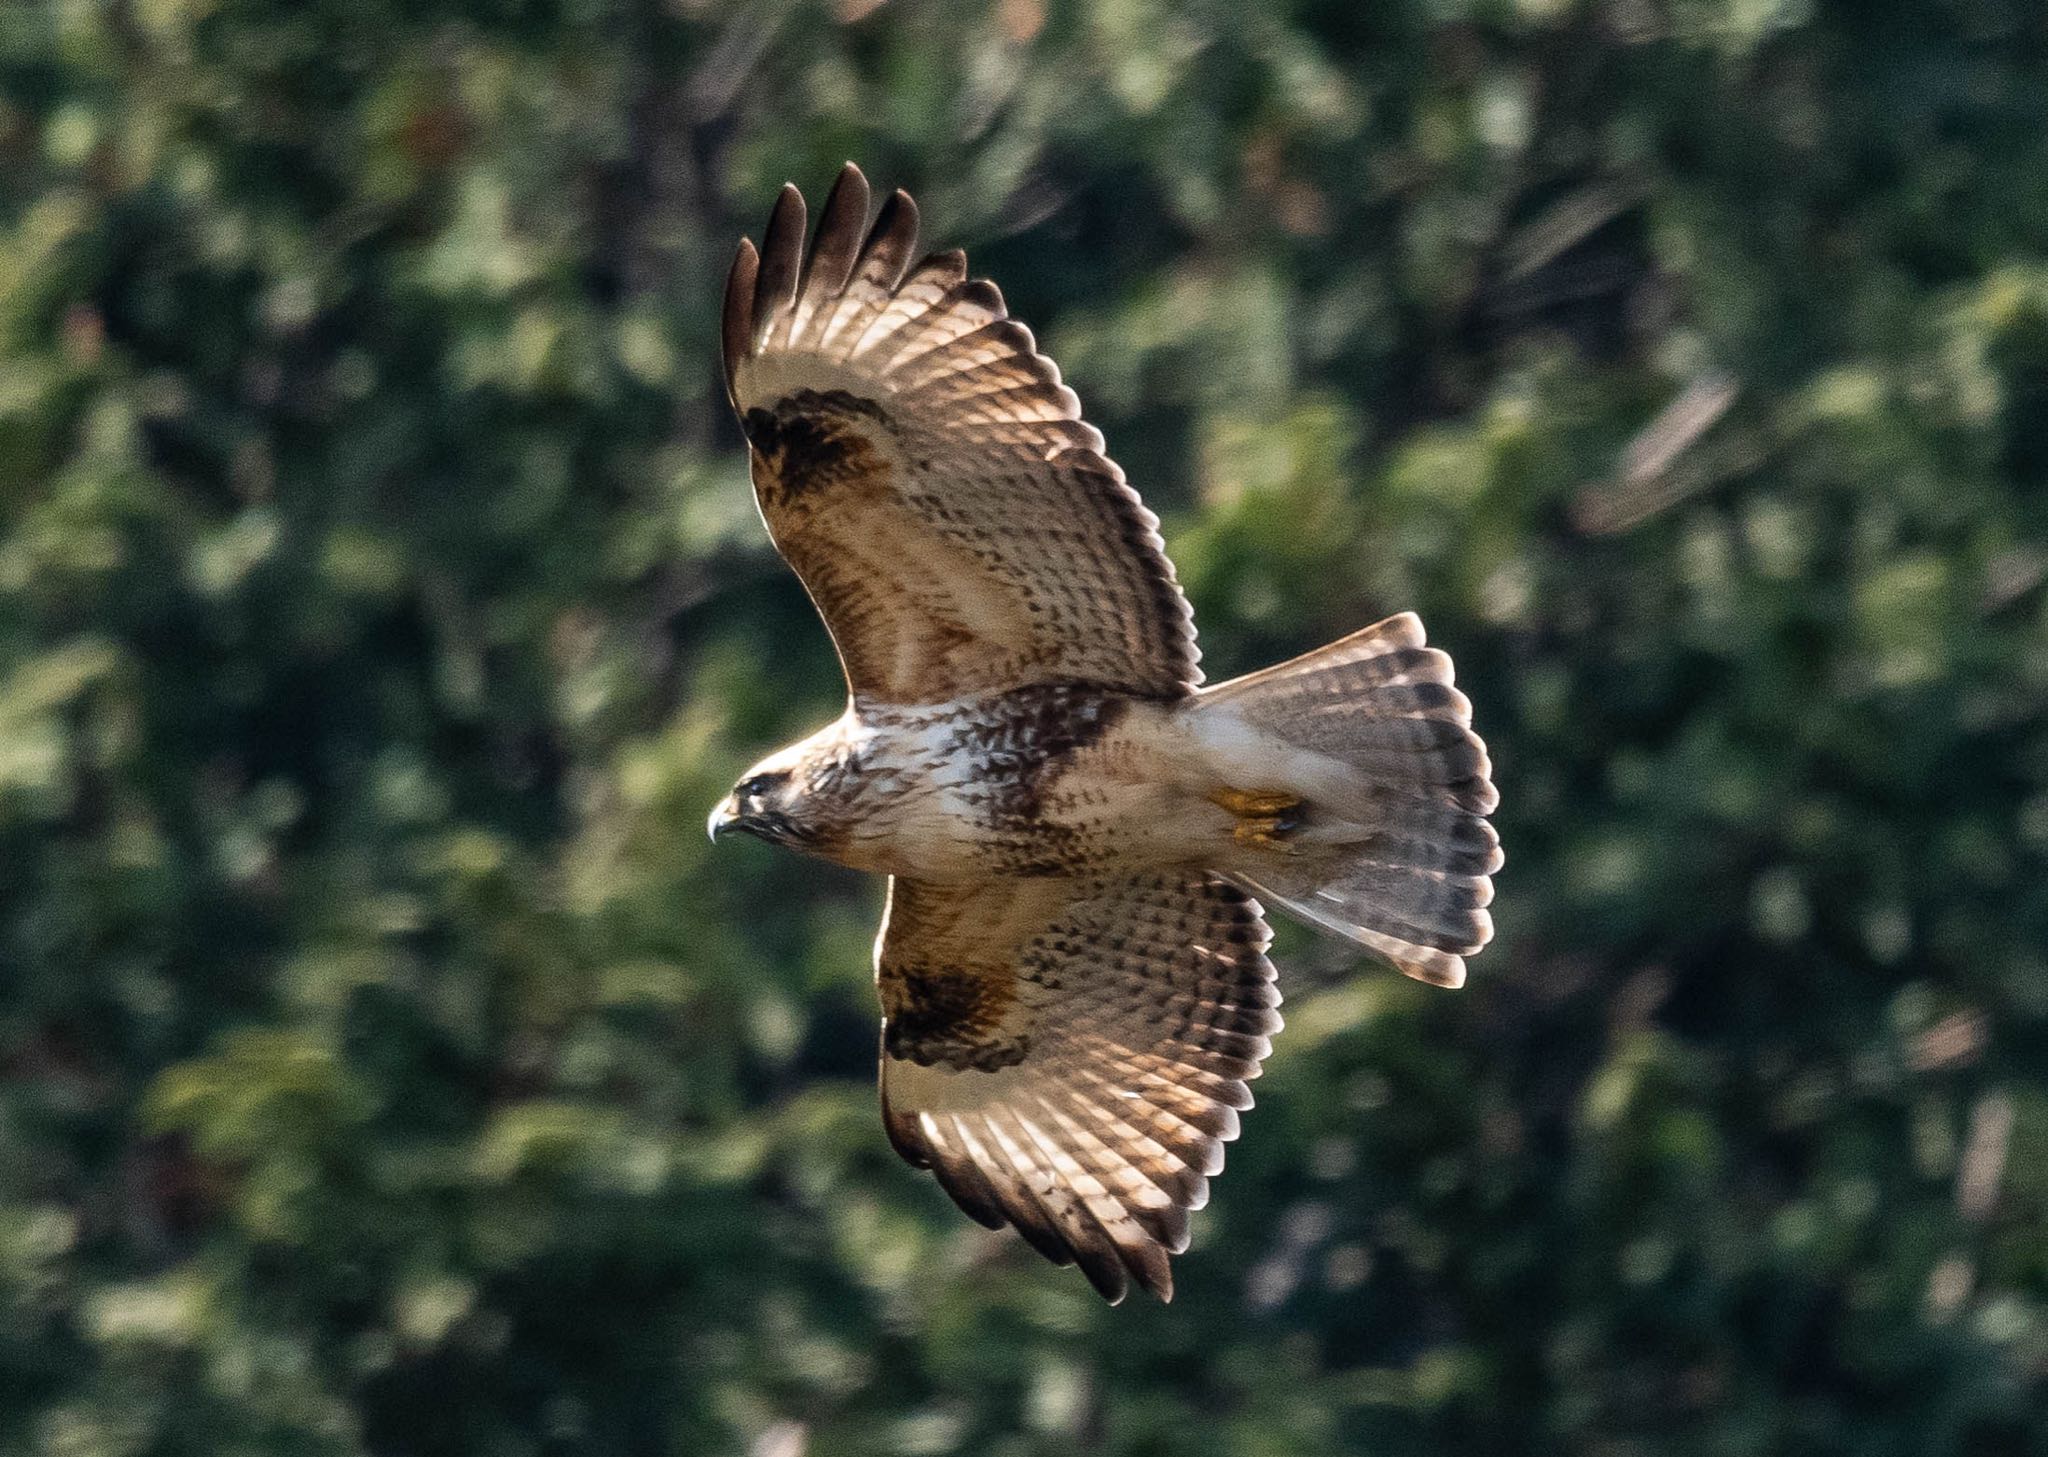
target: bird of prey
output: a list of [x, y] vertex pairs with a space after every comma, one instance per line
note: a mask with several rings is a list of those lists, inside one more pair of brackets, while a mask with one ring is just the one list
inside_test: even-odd
[[838, 720], [754, 766], [709, 822], [890, 879], [877, 953], [883, 1121], [894, 1147], [986, 1226], [1010, 1225], [1055, 1263], [1075, 1263], [1112, 1303], [1131, 1283], [1170, 1299], [1169, 1255], [1181, 1252], [1281, 1020], [1262, 901], [1374, 951], [1413, 978], [1456, 987], [1490, 932], [1491, 876], [1501, 865], [1489, 761], [1447, 658], [1405, 612], [1286, 663], [1204, 689], [1191, 617], [1157, 527], [1051, 362], [957, 250], [916, 257], [917, 207], [899, 189], [869, 222], [870, 187], [850, 163], [836, 180], [807, 250], [803, 197], [785, 186], [758, 249], [742, 240], [726, 287], [721, 338], [728, 391], [749, 445], [756, 500], [775, 545], [808, 589], [839, 651], [850, 699]]

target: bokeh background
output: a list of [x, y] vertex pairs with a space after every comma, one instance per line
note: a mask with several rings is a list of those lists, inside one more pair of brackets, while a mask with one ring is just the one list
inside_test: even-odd
[[[0, 10], [0, 1451], [78, 1457], [531, 1454], [1102, 1454], [2002, 1457], [2048, 1449], [2048, 13], [2030, 0], [766, 0], [9, 0]], [[1430, 991], [1291, 930], [1279, 945], [1291, 1021], [1168, 1306], [1103, 1307], [1078, 1278], [971, 1224], [887, 1149], [873, 1106], [875, 883], [702, 832], [735, 771], [838, 709], [830, 645], [758, 526], [715, 369], [716, 299], [732, 246], [789, 178], [817, 194], [845, 158], [921, 197], [933, 246], [964, 244], [1056, 356], [1165, 526], [1221, 678], [1412, 606], [1456, 657], [1503, 788], [1499, 936], [1462, 993]]]

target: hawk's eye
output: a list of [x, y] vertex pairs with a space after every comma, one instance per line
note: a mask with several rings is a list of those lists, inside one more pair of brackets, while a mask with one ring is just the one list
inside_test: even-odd
[[755, 799], [766, 795], [780, 780], [782, 776], [771, 774], [757, 774], [742, 781], [735, 789], [735, 796], [742, 800]]

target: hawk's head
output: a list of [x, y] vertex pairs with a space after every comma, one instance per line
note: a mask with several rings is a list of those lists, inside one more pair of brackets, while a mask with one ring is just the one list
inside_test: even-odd
[[714, 841], [729, 830], [752, 834], [769, 842], [801, 848], [812, 838], [812, 832], [799, 817], [800, 793], [796, 775], [787, 767], [761, 767], [749, 772], [711, 813], [707, 828]]
[[830, 858], [843, 858], [849, 829], [862, 819], [864, 799], [876, 786], [875, 776], [869, 774], [863, 736], [850, 713], [814, 734], [771, 755], [752, 767], [710, 815], [708, 828], [714, 841], [728, 830], [738, 830], [785, 847]]

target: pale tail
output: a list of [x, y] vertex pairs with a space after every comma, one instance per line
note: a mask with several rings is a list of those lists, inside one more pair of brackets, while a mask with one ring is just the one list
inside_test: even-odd
[[1484, 817], [1498, 804], [1484, 743], [1470, 730], [1470, 702], [1454, 687], [1451, 659], [1426, 645], [1420, 619], [1406, 612], [1291, 661], [1209, 689], [1199, 696], [1198, 712], [1239, 720], [1275, 751], [1277, 783], [1236, 787], [1294, 790], [1304, 802], [1285, 834], [1234, 863], [1233, 877], [1265, 901], [1381, 954], [1409, 976], [1440, 985], [1462, 985], [1466, 958], [1491, 938], [1491, 876], [1503, 863], [1498, 837]]

